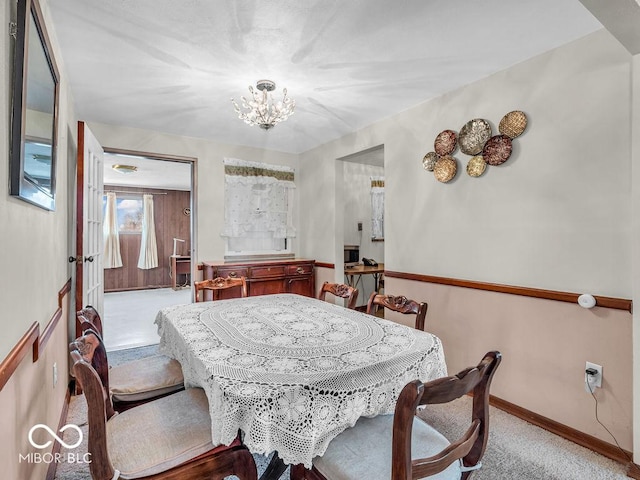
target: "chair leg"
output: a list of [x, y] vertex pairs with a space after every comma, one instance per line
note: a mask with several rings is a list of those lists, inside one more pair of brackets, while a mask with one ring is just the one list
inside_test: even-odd
[[245, 446], [241, 446], [213, 455], [208, 453], [204, 454], [199, 457], [172, 469], [149, 478], [168, 480], [183, 480], [187, 478], [206, 478], [212, 480], [223, 480], [227, 477], [233, 475], [237, 476], [241, 480], [257, 480], [257, 468], [253, 456]]
[[234, 461], [234, 474], [241, 480], [258, 480], [257, 469], [253, 456], [246, 447], [234, 452], [236, 453]]
[[279, 457], [277, 452], [274, 452], [270, 462], [263, 473], [260, 477], [260, 480], [278, 480], [282, 475], [288, 466]]
[[290, 480], [305, 480], [305, 469], [303, 465], [302, 464], [299, 464], [295, 465], [291, 465], [290, 472]]
[[303, 464], [298, 464], [296, 465], [291, 465], [290, 474], [290, 480], [326, 480], [317, 470], [313, 469], [306, 469]]

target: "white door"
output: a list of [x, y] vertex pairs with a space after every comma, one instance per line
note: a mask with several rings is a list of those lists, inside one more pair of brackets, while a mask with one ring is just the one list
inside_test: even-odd
[[[103, 305], [104, 301], [103, 268], [103, 168], [104, 152], [102, 147], [84, 122], [78, 122], [77, 198], [76, 255], [76, 312], [88, 305], [92, 305], [104, 319]], [[76, 338], [81, 333], [79, 325], [76, 321]]]

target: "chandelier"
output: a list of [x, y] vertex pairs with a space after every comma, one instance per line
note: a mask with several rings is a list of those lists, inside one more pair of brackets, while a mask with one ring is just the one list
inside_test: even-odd
[[243, 112], [233, 98], [231, 100], [237, 113], [239, 118], [249, 125], [257, 125], [263, 129], [268, 130], [277, 124], [285, 120], [294, 113], [295, 105], [295, 101], [287, 97], [287, 88], [283, 89], [283, 96], [282, 101], [274, 102], [272, 94], [267, 93], [275, 90], [275, 82], [268, 80], [259, 80], [256, 86], [257, 90], [250, 86], [248, 87], [251, 94], [250, 98], [241, 97], [242, 103], [242, 107], [247, 110]]

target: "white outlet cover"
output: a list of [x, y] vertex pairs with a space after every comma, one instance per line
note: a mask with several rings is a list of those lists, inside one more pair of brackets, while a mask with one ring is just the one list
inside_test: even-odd
[[[603, 366], [590, 362], [586, 362], [585, 370], [590, 369], [590, 368], [594, 369], [599, 373], [593, 377], [595, 377], [590, 384], [592, 388], [601, 388], [602, 386], [603, 370]], [[585, 372], [585, 384], [588, 382], [589, 377]], [[587, 389], [590, 388], [585, 385]]]

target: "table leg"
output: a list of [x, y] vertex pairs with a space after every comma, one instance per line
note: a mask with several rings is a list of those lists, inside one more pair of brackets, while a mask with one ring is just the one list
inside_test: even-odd
[[351, 275], [345, 274], [346, 282], [349, 286], [353, 287], [353, 275]]
[[277, 452], [274, 452], [269, 464], [261, 476], [259, 480], [275, 480], [279, 479], [286, 469], [287, 465], [280, 459]]

